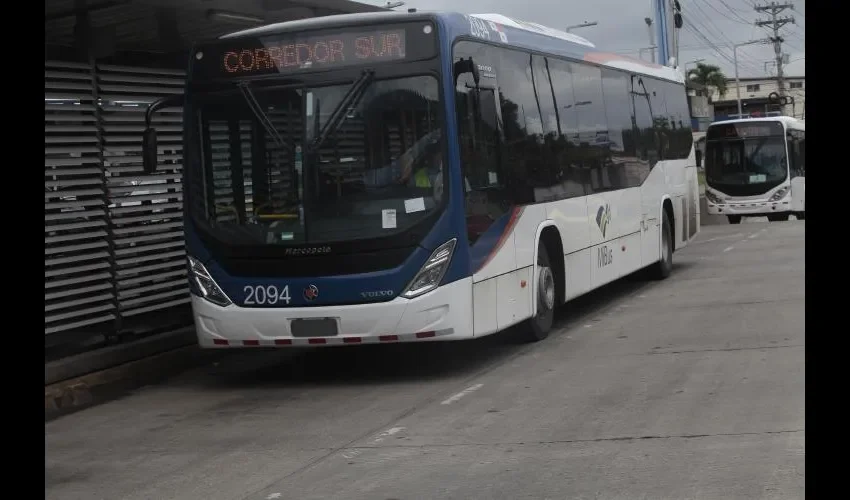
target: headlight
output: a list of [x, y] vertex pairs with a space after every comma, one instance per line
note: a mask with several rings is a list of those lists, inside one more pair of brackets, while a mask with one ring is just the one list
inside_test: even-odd
[[785, 197], [785, 196], [789, 190], [789, 186], [786, 186], [777, 191], [770, 199], [771, 202], [775, 202], [780, 200]]
[[188, 258], [190, 290], [195, 294], [217, 305], [224, 307], [232, 304], [232, 302], [214, 280], [201, 262], [190, 256]]
[[413, 298], [433, 290], [439, 286], [449, 266], [456, 244], [456, 239], [452, 239], [441, 245], [435, 250], [416, 275], [402, 294], [403, 297], [409, 298]]
[[721, 198], [706, 190], [705, 195], [708, 201], [709, 201], [715, 204], [721, 204], [724, 202]]

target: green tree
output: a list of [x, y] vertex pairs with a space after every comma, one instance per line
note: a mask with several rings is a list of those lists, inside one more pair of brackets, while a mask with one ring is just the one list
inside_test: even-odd
[[696, 67], [689, 70], [687, 76], [689, 81], [702, 85], [708, 88], [712, 88], [716, 89], [721, 98], [727, 93], [727, 77], [718, 66], [709, 64], [697, 63]]

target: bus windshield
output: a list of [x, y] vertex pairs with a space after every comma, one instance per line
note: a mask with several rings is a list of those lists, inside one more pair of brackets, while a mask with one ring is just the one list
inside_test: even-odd
[[[785, 180], [788, 175], [788, 168], [785, 142], [782, 136], [711, 140], [706, 142], [705, 164], [706, 180], [709, 184], [717, 185], [719, 189], [751, 186], [765, 191]], [[739, 195], [730, 191], [730, 195]]]
[[226, 92], [194, 93], [192, 103], [202, 155], [200, 175], [196, 175], [189, 207], [194, 219], [228, 244], [253, 244], [300, 245], [374, 238], [411, 228], [442, 205], [444, 184], [443, 151], [438, 120], [438, 82], [430, 75], [381, 80], [364, 77], [341, 85], [319, 86], [242, 86]]

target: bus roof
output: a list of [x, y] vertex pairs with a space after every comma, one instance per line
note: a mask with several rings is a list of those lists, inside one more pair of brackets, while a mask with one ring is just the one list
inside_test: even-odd
[[645, 75], [684, 84], [684, 76], [678, 69], [647, 62], [640, 59], [597, 50], [591, 42], [579, 36], [534, 23], [523, 21], [498, 14], [463, 14], [451, 12], [422, 12], [410, 13], [398, 12], [373, 12], [335, 15], [277, 23], [244, 30], [226, 35], [220, 38], [230, 38], [246, 36], [259, 36], [305, 30], [384, 22], [398, 22], [417, 19], [436, 19], [445, 25], [450, 40], [460, 37], [472, 37], [506, 46], [535, 50], [572, 59], [576, 59], [597, 65]]
[[793, 117], [783, 116], [768, 116], [764, 117], [758, 117], [742, 118], [718, 121], [714, 122], [709, 125], [710, 127], [716, 125], [757, 121], [774, 121], [782, 123], [786, 128], [790, 128], [802, 130], [805, 130], [805, 121]]

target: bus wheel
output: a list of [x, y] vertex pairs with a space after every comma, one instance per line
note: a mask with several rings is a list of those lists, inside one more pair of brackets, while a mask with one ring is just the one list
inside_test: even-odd
[[771, 222], [785, 221], [789, 220], [789, 215], [791, 215], [787, 213], [784, 213], [780, 214], [772, 214], [768, 215], [768, 220]]
[[667, 278], [671, 274], [672, 268], [673, 243], [670, 219], [669, 215], [665, 213], [662, 221], [661, 258], [652, 268], [651, 275], [653, 279], [659, 280]]
[[738, 215], [729, 215], [727, 217], [730, 224], [740, 224], [741, 222], [742, 216]]
[[537, 264], [535, 268], [537, 285], [535, 290], [536, 312], [534, 316], [528, 319], [523, 329], [523, 340], [530, 342], [540, 341], [548, 337], [553, 324], [556, 292], [554, 276], [546, 248], [541, 241], [538, 253]]
[[805, 212], [799, 212], [795, 214], [796, 221], [797, 220], [805, 220]]

